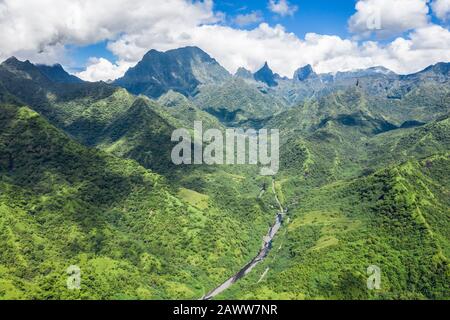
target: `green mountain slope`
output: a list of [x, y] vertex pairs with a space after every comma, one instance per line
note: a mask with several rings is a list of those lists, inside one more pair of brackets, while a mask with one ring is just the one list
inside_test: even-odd
[[171, 142], [171, 136], [176, 127], [151, 108], [156, 106], [154, 103], [144, 98], [138, 98], [133, 103], [126, 113], [116, 119], [104, 129], [97, 143], [98, 147], [118, 156], [137, 160], [142, 166], [161, 172], [168, 172], [175, 167], [171, 161], [171, 151], [176, 143]]
[[202, 121], [204, 129], [223, 129], [224, 125], [215, 117], [208, 113], [202, 110], [195, 104], [183, 95], [173, 91], [170, 91], [159, 98], [157, 101], [164, 109], [164, 111], [174, 118], [178, 120], [180, 126], [189, 130], [193, 130], [195, 121]]
[[444, 152], [450, 150], [450, 121], [449, 116], [445, 116], [440, 119], [423, 126], [411, 129], [405, 129], [392, 131], [381, 134], [368, 141], [367, 146], [368, 153], [367, 160], [368, 165], [381, 167], [380, 165], [398, 162], [413, 158], [420, 159], [435, 154]]
[[[303, 193], [298, 199], [298, 203], [285, 221], [284, 232], [273, 244], [274, 249], [264, 263], [250, 276], [226, 293], [223, 297], [230, 298], [259, 299], [405, 299], [450, 299], [449, 237], [448, 233], [450, 212], [449, 191], [450, 157], [448, 153], [419, 161], [411, 161], [398, 166], [382, 170], [370, 176], [347, 182], [339, 182]], [[381, 290], [369, 291], [366, 286], [368, 275], [365, 270], [373, 264], [381, 268]], [[269, 268], [264, 279], [258, 283], [259, 277]]]
[[389, 131], [383, 132], [388, 126], [386, 123], [363, 114], [353, 114], [329, 119], [310, 134], [305, 134], [294, 131], [288, 132], [281, 148], [281, 176], [287, 178], [294, 177], [304, 185], [317, 185], [369, 174], [388, 165], [395, 165], [410, 159], [420, 159], [450, 150], [450, 123], [447, 116], [426, 125], [413, 128], [393, 128]]
[[60, 82], [52, 80], [42, 71], [42, 67], [35, 66], [28, 61], [23, 62], [11, 57], [0, 65], [0, 85], [12, 95], [48, 119], [55, 125], [64, 130], [86, 144], [91, 144], [104, 122], [111, 118], [131, 105], [133, 98], [125, 90], [114, 87], [105, 83], [69, 82]]
[[[170, 140], [171, 134], [175, 127], [187, 126], [187, 123], [172, 117], [170, 113], [156, 103], [144, 98], [137, 98], [129, 93], [124, 89], [111, 86], [104, 83], [79, 83], [55, 82], [41, 72], [42, 67], [35, 66], [29, 62], [22, 62], [15, 59], [9, 59], [0, 66], [0, 83], [6, 92], [12, 93], [49, 120], [53, 124], [63, 130], [82, 144], [107, 150], [118, 156], [130, 158], [137, 160], [147, 168], [167, 173], [171, 169], [170, 152], [173, 145]], [[204, 116], [210, 123], [214, 121], [213, 116]], [[12, 99], [9, 95], [2, 99], [7, 102]]]
[[[58, 67], [41, 67], [12, 58], [0, 65], [0, 298], [63, 299], [197, 299], [230, 277], [255, 256], [278, 208], [270, 187], [272, 178], [259, 176], [257, 166], [174, 166], [170, 160], [172, 131], [177, 128], [193, 129], [193, 121], [203, 120], [204, 127], [224, 130], [227, 126], [260, 127], [281, 129], [281, 170], [274, 179], [274, 188], [282, 204], [290, 210], [266, 260], [218, 298], [338, 299], [450, 299], [449, 288], [449, 153], [450, 143], [448, 64], [438, 64], [414, 75], [400, 76], [380, 67], [331, 75], [318, 75], [309, 67], [298, 70], [293, 81], [263, 71], [259, 83], [243, 69], [233, 79], [210, 57], [193, 47], [166, 53], [150, 52], [144, 61], [128, 73], [129, 85], [141, 93], [158, 99], [132, 95], [127, 90], [104, 83], [88, 83], [76, 81]], [[66, 290], [66, 268], [73, 264], [82, 268], [82, 291]], [[375, 264], [382, 269], [382, 290], [366, 290], [366, 268]]]
[[405, 127], [416, 124], [423, 124], [436, 120], [450, 112], [450, 93], [447, 84], [421, 83], [413, 89], [402, 99], [392, 101], [377, 95], [372, 95], [360, 87], [354, 86], [348, 87], [317, 98], [310, 99], [296, 107], [287, 110], [267, 120], [264, 124], [265, 126], [282, 128], [288, 133], [293, 130], [304, 133], [314, 130], [329, 119], [349, 116], [360, 113], [377, 120], [380, 124], [385, 123], [386, 128], [380, 128], [379, 132], [389, 130], [395, 127]]
[[217, 117], [222, 123], [230, 125], [240, 125], [253, 122], [257, 123], [281, 111], [284, 107], [283, 103], [278, 100], [263, 93], [255, 86], [240, 78], [236, 78], [219, 85], [206, 85], [199, 88], [199, 94], [194, 97], [193, 101], [202, 109]]
[[[263, 217], [264, 205], [250, 195], [247, 203], [239, 207], [247, 213], [243, 217], [223, 209], [208, 200], [209, 196], [187, 189], [171, 190], [162, 177], [146, 170], [133, 161], [120, 159], [99, 151], [79, 145], [28, 108], [2, 105], [0, 115], [0, 238], [0, 297], [27, 299], [119, 299], [198, 298], [250, 258], [259, 245], [251, 236], [255, 229], [262, 232], [266, 228], [263, 220], [256, 226], [244, 221], [257, 221]], [[71, 265], [78, 265], [82, 272], [82, 290], [72, 291], [66, 289], [66, 269]]]

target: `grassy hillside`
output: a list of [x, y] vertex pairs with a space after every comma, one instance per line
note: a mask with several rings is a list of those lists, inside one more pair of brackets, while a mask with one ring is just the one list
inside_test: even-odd
[[181, 94], [173, 91], [170, 91], [159, 98], [157, 102], [164, 108], [164, 111], [174, 118], [178, 120], [180, 126], [189, 130], [193, 130], [194, 126], [194, 121], [202, 121], [204, 129], [223, 129], [224, 125], [215, 117], [208, 113], [202, 110], [190, 100]]
[[[143, 168], [134, 161], [120, 159], [99, 151], [80, 146], [28, 108], [2, 105], [0, 115], [0, 213], [1, 244], [0, 265], [1, 297], [5, 299], [15, 298], [38, 299], [80, 298], [87, 299], [119, 299], [198, 298], [250, 258], [260, 244], [251, 237], [255, 231], [265, 230], [265, 205], [250, 194], [247, 201], [240, 200], [239, 207], [245, 214], [239, 215], [208, 200], [208, 196], [189, 190], [173, 193], [162, 177]], [[67, 277], [66, 270], [72, 263], [82, 269], [82, 289], [78, 291], [67, 291], [65, 283]]]
[[284, 108], [284, 104], [278, 100], [263, 93], [255, 86], [249, 84], [243, 79], [236, 78], [228, 81], [221, 85], [207, 85], [199, 87], [199, 94], [194, 97], [194, 101], [199, 107], [215, 116], [224, 123], [230, 125], [239, 125], [246, 122], [256, 121], [260, 121], [269, 117], [279, 112]]
[[450, 123], [447, 115], [425, 125], [411, 128], [391, 128], [385, 132], [387, 126], [385, 122], [362, 113], [356, 113], [327, 119], [310, 134], [293, 131], [282, 131], [284, 143], [281, 149], [281, 176], [287, 178], [296, 177], [304, 185], [318, 185], [368, 174], [389, 165], [398, 164], [409, 159], [419, 159], [443, 152], [449, 151]]
[[[450, 175], [450, 153], [418, 161], [410, 161], [401, 165], [380, 171], [370, 176], [346, 182], [339, 182], [303, 193], [298, 199], [298, 203], [285, 221], [283, 233], [273, 244], [274, 248], [269, 257], [252, 275], [223, 295], [227, 298], [262, 299], [322, 299], [450, 299], [449, 237], [447, 232], [450, 221], [449, 183]], [[369, 291], [366, 286], [367, 275], [366, 270], [371, 264], [381, 267], [382, 283], [381, 290]], [[261, 275], [269, 267], [266, 277], [258, 283]]]
[[286, 137], [300, 133], [307, 134], [315, 130], [329, 120], [354, 121], [362, 116], [377, 126], [375, 133], [391, 130], [391, 129], [432, 122], [450, 113], [450, 93], [447, 85], [432, 83], [422, 83], [413, 87], [400, 99], [388, 99], [384, 96], [372, 95], [359, 86], [351, 86], [343, 88], [339, 87], [328, 94], [307, 100], [296, 106], [270, 118], [265, 122], [264, 126], [276, 128], [284, 128]]

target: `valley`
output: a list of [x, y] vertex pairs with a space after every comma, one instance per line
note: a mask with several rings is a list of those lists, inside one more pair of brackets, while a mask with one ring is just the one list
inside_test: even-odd
[[[450, 120], [449, 62], [442, 62], [411, 75], [399, 75], [383, 67], [328, 74], [316, 73], [311, 66], [300, 67], [290, 79], [273, 73], [268, 63], [254, 73], [242, 68], [233, 76], [206, 52], [195, 46], [166, 51], [152, 50], [122, 77], [112, 83], [83, 81], [67, 73], [60, 65], [44, 66], [10, 57], [0, 65], [0, 299], [151, 299], [271, 299], [275, 300], [332, 299], [450, 299]], [[221, 133], [230, 128], [280, 129], [280, 169], [275, 176], [262, 176], [258, 165], [175, 165], [170, 156], [176, 143], [171, 141], [172, 132], [180, 128], [194, 129], [194, 121], [202, 121], [205, 129], [216, 129]], [[71, 291], [66, 288], [66, 269], [75, 264], [82, 270], [81, 290]], [[381, 290], [368, 290], [366, 286], [366, 268], [376, 264], [382, 271]]]
[[279, 206], [280, 210], [277, 212], [274, 224], [269, 228], [267, 235], [263, 237], [262, 247], [257, 256], [250, 261], [247, 265], [241, 269], [233, 276], [225, 282], [204, 296], [201, 300], [209, 300], [220, 294], [226, 290], [232, 285], [244, 277], [249, 273], [262, 261], [266, 258], [272, 248], [272, 243], [275, 237], [282, 226], [285, 217], [288, 209], [284, 209], [281, 204], [275, 191], [275, 183], [273, 179], [272, 184], [272, 188], [276, 202]]

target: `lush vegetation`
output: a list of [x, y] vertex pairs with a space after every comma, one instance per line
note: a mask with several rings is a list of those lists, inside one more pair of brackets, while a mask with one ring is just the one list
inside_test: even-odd
[[[448, 153], [419, 161], [412, 161], [387, 169], [381, 170], [370, 176], [350, 181], [335, 183], [303, 192], [298, 195], [298, 201], [285, 223], [283, 233], [273, 244], [274, 249], [266, 261], [250, 276], [226, 293], [222, 298], [266, 299], [450, 299], [450, 269], [448, 257], [449, 239], [448, 230], [450, 221], [449, 200], [450, 157]], [[366, 270], [373, 264], [381, 268], [381, 290], [367, 290], [366, 282], [368, 277]], [[265, 269], [270, 268], [265, 278], [258, 282]]]
[[[229, 201], [239, 196], [233, 176], [221, 179], [223, 188], [230, 185], [228, 203], [209, 201], [208, 196], [186, 189], [174, 194], [164, 178], [145, 169], [132, 160], [123, 160], [93, 149], [88, 149], [71, 140], [28, 108], [2, 105], [0, 111], [1, 134], [0, 139], [0, 204], [1, 253], [0, 258], [1, 285], [0, 293], [3, 298], [51, 299], [68, 298], [99, 299], [116, 299], [199, 298], [217, 283], [227, 277], [229, 271], [239, 268], [259, 246], [259, 241], [253, 237], [253, 232], [262, 233], [268, 222], [265, 205], [250, 193], [247, 199], [241, 197], [238, 205], [233, 206]], [[71, 265], [78, 265], [82, 271], [82, 291], [69, 291], [66, 287], [66, 269]], [[246, 188], [257, 194], [258, 187], [255, 181], [247, 181]], [[211, 191], [211, 197], [219, 197], [218, 192]], [[225, 202], [226, 191], [220, 194]]]
[[[194, 120], [202, 120], [205, 128], [223, 129], [230, 125], [259, 126], [281, 129], [281, 169], [274, 181], [274, 190], [288, 213], [267, 257], [247, 276], [218, 298], [257, 299], [450, 299], [450, 140], [448, 64], [439, 64], [414, 75], [404, 76], [374, 70], [326, 75], [311, 74], [294, 80], [282, 79], [265, 67], [263, 76], [270, 76], [275, 82], [249, 74], [233, 77], [204, 53], [189, 47], [186, 54], [181, 48], [166, 55], [153, 51], [140, 66], [121, 80], [147, 96], [134, 96], [124, 89], [105, 83], [87, 83], [68, 75], [60, 66], [42, 67], [12, 58], [0, 65], [0, 299], [197, 299], [233, 275], [256, 255], [278, 209], [273, 192], [271, 178], [259, 176], [257, 167], [245, 165], [231, 166], [174, 166], [170, 160], [172, 130], [183, 127], [191, 130]], [[81, 290], [67, 290], [67, 268], [71, 265], [80, 266], [82, 274]], [[367, 268], [370, 264], [381, 267], [381, 290], [367, 290]], [[149, 70], [161, 82], [157, 87], [148, 79], [138, 86]], [[180, 78], [168, 76], [168, 69], [186, 75]]]

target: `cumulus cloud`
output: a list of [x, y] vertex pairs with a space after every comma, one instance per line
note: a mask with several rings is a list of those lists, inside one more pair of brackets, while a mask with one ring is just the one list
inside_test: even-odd
[[259, 11], [253, 11], [253, 12], [246, 14], [240, 14], [235, 17], [234, 22], [236, 24], [241, 27], [261, 22], [263, 19], [262, 13]]
[[268, 8], [273, 12], [281, 16], [291, 16], [295, 14], [295, 13], [298, 9], [298, 7], [294, 5], [292, 5], [286, 0], [270, 0], [269, 3]]
[[400, 74], [406, 74], [419, 71], [432, 64], [439, 62], [449, 62], [450, 42], [450, 32], [446, 29], [440, 26], [434, 25], [429, 25], [412, 31], [407, 37], [399, 37], [390, 43], [384, 45], [371, 41], [367, 41], [356, 47], [344, 55], [339, 55], [326, 60], [320, 61], [317, 65], [321, 71], [330, 70], [336, 65], [339, 65], [341, 70], [361, 69], [379, 65], [384, 66]]
[[412, 32], [405, 38], [400, 37], [385, 45], [371, 41], [360, 42], [331, 35], [307, 34], [304, 39], [298, 38], [295, 34], [287, 32], [282, 25], [271, 26], [266, 23], [261, 23], [258, 27], [251, 30], [241, 30], [219, 25], [204, 25], [185, 30], [176, 37], [160, 39], [148, 32], [132, 35], [125, 35], [108, 46], [118, 56], [134, 57], [139, 60], [151, 44], [159, 50], [165, 50], [188, 45], [194, 45], [198, 46], [210, 54], [232, 73], [242, 66], [255, 71], [267, 60], [274, 71], [284, 76], [291, 76], [297, 68], [306, 64], [311, 64], [320, 72], [334, 72], [383, 65], [399, 73], [408, 73], [417, 71], [433, 63], [447, 60], [450, 49], [450, 43], [446, 40], [449, 33], [447, 29], [436, 25], [427, 25]]
[[[250, 30], [234, 28], [218, 22], [221, 16], [214, 12], [212, 1], [195, 2], [182, 0], [136, 0], [132, 3], [124, 0], [43, 0], [37, 1], [15, 0], [0, 0], [0, 59], [19, 52], [28, 58], [44, 60], [46, 56], [51, 61], [64, 54], [64, 44], [84, 45], [107, 39], [108, 48], [117, 58], [116, 62], [99, 57], [90, 60], [86, 69], [76, 75], [90, 81], [115, 79], [140, 60], [149, 49], [156, 49], [162, 51], [190, 45], [198, 46], [207, 52], [233, 74], [240, 66], [255, 71], [267, 60], [274, 71], [284, 76], [291, 76], [298, 67], [309, 63], [319, 72], [334, 72], [383, 65], [399, 73], [408, 73], [418, 71], [431, 64], [441, 61], [448, 61], [450, 49], [449, 31], [444, 27], [428, 23], [426, 19], [416, 21], [414, 26], [402, 26], [400, 30], [413, 29], [387, 43], [342, 38], [338, 36], [309, 33], [302, 39], [289, 32], [281, 25], [262, 23]], [[394, 0], [402, 1], [427, 3], [423, 0]], [[365, 11], [359, 7], [357, 14]], [[372, 0], [360, 1], [372, 4]], [[38, 10], [35, 1], [41, 5]], [[38, 17], [33, 13], [42, 12]], [[352, 18], [357, 26], [357, 18]]]
[[50, 51], [52, 47], [66, 44], [85, 45], [108, 39], [112, 39], [123, 33], [133, 33], [144, 29], [158, 31], [162, 25], [169, 25], [193, 26], [201, 23], [208, 23], [217, 21], [219, 17], [215, 15], [212, 9], [212, 0], [207, 0], [200, 2], [195, 2], [180, 0], [136, 0], [132, 1], [122, 0], [41, 0], [37, 1], [21, 0], [0, 0], [0, 58], [5, 58], [17, 52], [41, 52]]
[[394, 36], [413, 29], [422, 27], [428, 25], [429, 15], [428, 17], [429, 8], [427, 4], [430, 0], [359, 0], [356, 4], [355, 8], [357, 12], [349, 19], [349, 27], [350, 31], [362, 37], [368, 37], [374, 34], [382, 38]]
[[113, 65], [109, 60], [102, 58], [90, 58], [86, 70], [75, 74], [76, 76], [86, 81], [96, 82], [101, 80], [105, 81], [117, 79], [121, 76], [131, 67], [135, 64], [124, 61], [119, 61]]
[[433, 11], [439, 19], [446, 21], [450, 20], [450, 0], [434, 0], [432, 3], [432, 7]]

